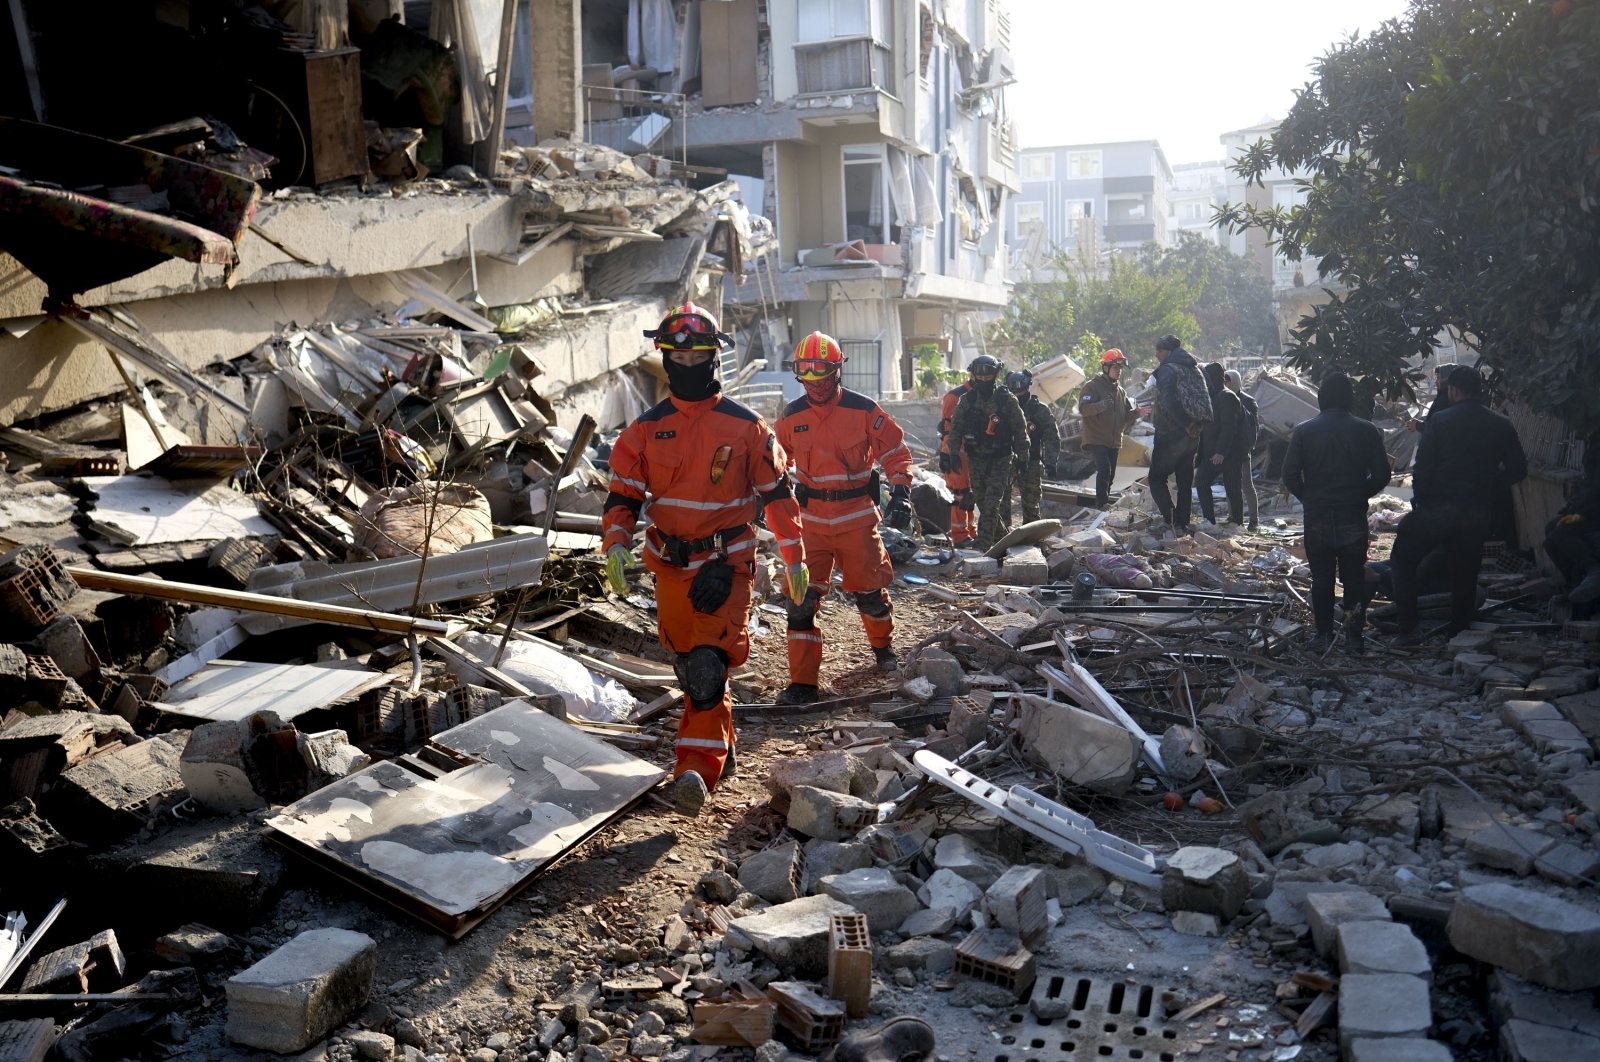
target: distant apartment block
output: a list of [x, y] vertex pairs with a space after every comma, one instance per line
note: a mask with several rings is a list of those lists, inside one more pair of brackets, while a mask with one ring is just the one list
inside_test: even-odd
[[1058, 249], [1093, 258], [1105, 251], [1136, 248], [1150, 241], [1165, 245], [1169, 242], [1169, 194], [1174, 174], [1157, 140], [1139, 141], [1066, 145], [1025, 149], [1018, 154], [1018, 173], [1021, 187], [1012, 204], [1008, 240], [1017, 255], [1034, 262]]

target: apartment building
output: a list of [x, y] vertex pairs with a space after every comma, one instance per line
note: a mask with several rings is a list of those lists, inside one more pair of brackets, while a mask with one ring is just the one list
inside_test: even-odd
[[742, 358], [764, 357], [773, 371], [788, 359], [795, 338], [817, 328], [835, 334], [848, 353], [847, 384], [872, 394], [896, 393], [909, 386], [912, 347], [934, 344], [952, 365], [973, 356], [982, 318], [1003, 306], [1007, 292], [1004, 217], [1018, 185], [1005, 89], [1014, 79], [1006, 11], [996, 0], [775, 0], [584, 0], [584, 57], [589, 139], [605, 144], [620, 136], [681, 160], [687, 171], [739, 178], [748, 208], [772, 222], [774, 238], [771, 255], [729, 274], [724, 313], [738, 325]]
[[1229, 247], [1229, 235], [1211, 223], [1216, 211], [1227, 201], [1230, 174], [1224, 161], [1218, 160], [1173, 165], [1173, 180], [1169, 195], [1169, 211], [1168, 230], [1175, 240], [1179, 232], [1193, 232], [1220, 246]]
[[[1233, 172], [1233, 166], [1249, 147], [1258, 140], [1271, 137], [1277, 126], [1277, 121], [1270, 121], [1223, 133], [1219, 138], [1225, 150], [1226, 196], [1228, 201], [1263, 208], [1289, 208], [1303, 201], [1306, 193], [1297, 183], [1311, 175], [1304, 169], [1290, 172], [1275, 167], [1264, 174], [1260, 183], [1247, 183]], [[1302, 269], [1299, 262], [1285, 258], [1269, 245], [1264, 234], [1257, 228], [1244, 233], [1228, 235], [1225, 247], [1250, 259], [1272, 281], [1275, 291], [1295, 286], [1295, 275]]]
[[1032, 147], [1018, 153], [1020, 190], [1013, 200], [1009, 226], [1011, 247], [1030, 264], [1041, 265], [1055, 248], [1092, 261], [1107, 251], [1134, 249], [1147, 242], [1168, 243], [1169, 193], [1174, 173], [1158, 141], [1153, 140]]

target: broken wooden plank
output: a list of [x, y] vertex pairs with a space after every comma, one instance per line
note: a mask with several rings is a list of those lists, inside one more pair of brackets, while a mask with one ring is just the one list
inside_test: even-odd
[[1188, 1021], [1201, 1014], [1225, 1002], [1228, 997], [1225, 993], [1216, 993], [1192, 1004], [1175, 1014], [1170, 1020], [1174, 1023], [1180, 1023]]
[[297, 601], [270, 595], [228, 590], [196, 584], [103, 572], [71, 565], [66, 569], [80, 587], [153, 597], [193, 604], [207, 604], [253, 612], [290, 616], [326, 623], [406, 634], [445, 634], [449, 628], [446, 622], [326, 604]]

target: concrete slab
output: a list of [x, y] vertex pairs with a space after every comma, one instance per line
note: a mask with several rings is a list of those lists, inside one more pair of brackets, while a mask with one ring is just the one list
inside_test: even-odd
[[1396, 974], [1352, 974], [1341, 978], [1338, 1006], [1340, 1046], [1348, 1058], [1351, 1043], [1360, 1039], [1409, 1038], [1420, 1040], [1425, 1037], [1432, 1021], [1428, 985], [1418, 977]]
[[1448, 927], [1449, 940], [1457, 950], [1551, 989], [1570, 991], [1600, 987], [1600, 913], [1527, 888], [1505, 884], [1482, 884], [1465, 888], [1458, 900]]
[[1338, 928], [1345, 923], [1364, 921], [1390, 921], [1388, 909], [1381, 899], [1363, 889], [1349, 892], [1310, 892], [1305, 901], [1306, 916], [1311, 928], [1315, 946], [1320, 955], [1332, 958], [1336, 947]]
[[829, 915], [855, 913], [853, 908], [829, 896], [821, 895], [801, 898], [733, 921], [730, 925], [730, 937], [741, 938], [770, 959], [787, 975], [810, 980], [819, 980], [826, 976], [829, 941]]
[[232, 1042], [286, 1054], [305, 1050], [358, 1012], [369, 996], [376, 967], [376, 947], [370, 936], [344, 929], [328, 928], [305, 931], [226, 983], [228, 1007], [227, 1036]]
[[1390, 921], [1346, 922], [1339, 927], [1337, 952], [1341, 974], [1392, 973], [1416, 976], [1432, 983], [1432, 966], [1425, 948], [1408, 926]]

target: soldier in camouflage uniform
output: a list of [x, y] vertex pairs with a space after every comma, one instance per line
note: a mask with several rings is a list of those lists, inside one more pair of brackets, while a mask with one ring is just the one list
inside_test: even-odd
[[[1039, 520], [1043, 481], [1046, 477], [1055, 479], [1060, 448], [1060, 431], [1050, 407], [1031, 393], [1032, 373], [1026, 370], [1007, 373], [1003, 384], [1016, 398], [1023, 412], [1029, 439], [1029, 455], [1027, 461], [1016, 470], [1017, 493], [1021, 500], [1023, 524]], [[1011, 494], [1007, 491], [1002, 508], [1002, 519], [1009, 526], [1012, 514]]]
[[953, 416], [950, 437], [967, 457], [978, 516], [976, 548], [986, 550], [1005, 533], [1007, 522], [1002, 512], [1002, 500], [1008, 496], [1013, 468], [1027, 459], [1029, 450], [1027, 427], [1021, 408], [1011, 393], [995, 385], [1002, 366], [993, 358], [984, 354], [968, 365], [972, 391], [962, 397]]

